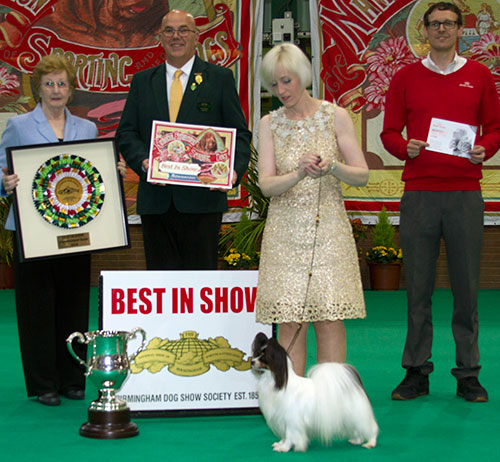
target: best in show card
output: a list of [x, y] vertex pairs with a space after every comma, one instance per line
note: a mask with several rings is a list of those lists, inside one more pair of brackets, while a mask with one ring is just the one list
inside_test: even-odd
[[233, 188], [231, 179], [234, 165], [234, 160], [236, 136], [236, 129], [153, 121], [151, 143], [149, 157], [148, 182], [174, 184], [179, 185], [229, 189]]

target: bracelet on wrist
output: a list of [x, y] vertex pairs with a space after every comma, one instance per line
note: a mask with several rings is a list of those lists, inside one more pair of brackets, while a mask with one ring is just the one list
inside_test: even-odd
[[337, 162], [335, 159], [333, 159], [331, 164], [328, 170], [329, 175], [330, 174], [333, 174], [334, 169], [335, 170]]

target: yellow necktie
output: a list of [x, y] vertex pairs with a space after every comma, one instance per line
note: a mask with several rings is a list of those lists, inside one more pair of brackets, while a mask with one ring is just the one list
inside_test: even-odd
[[184, 71], [181, 70], [177, 70], [174, 75], [174, 79], [172, 83], [170, 94], [169, 104], [169, 108], [170, 122], [175, 122], [176, 120], [181, 103], [183, 94], [181, 80], [180, 82], [180, 77]]

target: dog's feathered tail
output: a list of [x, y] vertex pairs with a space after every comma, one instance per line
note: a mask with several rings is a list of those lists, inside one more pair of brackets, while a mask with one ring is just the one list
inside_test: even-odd
[[353, 443], [359, 444], [366, 442], [376, 441], [379, 429], [374, 416], [372, 408], [358, 373], [352, 366], [338, 363], [323, 363], [315, 366], [309, 371], [308, 376], [314, 384], [316, 398], [315, 421], [313, 425], [313, 431], [316, 437], [326, 444], [331, 444], [332, 435], [350, 438]]

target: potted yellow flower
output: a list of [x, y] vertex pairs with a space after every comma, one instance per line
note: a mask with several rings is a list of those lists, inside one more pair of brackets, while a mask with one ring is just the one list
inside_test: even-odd
[[260, 253], [256, 252], [255, 254], [249, 255], [243, 252], [239, 252], [236, 248], [231, 248], [227, 254], [223, 257], [224, 265], [229, 269], [257, 269], [259, 261]]
[[384, 206], [378, 215], [378, 221], [373, 230], [373, 239], [372, 246], [366, 253], [366, 260], [369, 266], [370, 274], [370, 284], [372, 290], [397, 290], [399, 287], [402, 257], [402, 251], [394, 243], [394, 236], [395, 230], [394, 226], [390, 223], [386, 209]]

